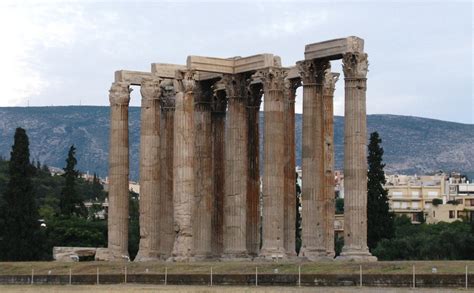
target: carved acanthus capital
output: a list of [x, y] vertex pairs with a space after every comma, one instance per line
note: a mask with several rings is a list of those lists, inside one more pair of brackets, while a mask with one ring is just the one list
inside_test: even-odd
[[356, 78], [365, 79], [367, 75], [368, 69], [368, 55], [365, 53], [346, 53], [343, 57], [343, 70], [345, 78]]
[[314, 84], [322, 85], [324, 78], [325, 71], [331, 67], [329, 60], [323, 59], [314, 59], [316, 60], [311, 60], [297, 61], [296, 65], [302, 80], [303, 85]]
[[259, 78], [261, 81], [263, 85], [264, 91], [271, 90], [284, 90], [284, 81], [288, 73], [286, 69], [280, 68], [274, 68], [273, 67], [266, 69], [257, 71], [253, 76], [253, 78]]
[[325, 74], [324, 82], [323, 83], [323, 87], [324, 95], [331, 96], [333, 96], [335, 89], [335, 85], [336, 83], [339, 79], [340, 74], [338, 73], [334, 73], [329, 69], [328, 69]]
[[256, 84], [249, 84], [248, 87], [248, 92], [249, 96], [248, 103], [248, 107], [251, 108], [259, 109], [261, 104], [263, 93], [263, 88], [262, 84], [258, 83]]
[[289, 100], [289, 102], [294, 102], [296, 97], [296, 92], [297, 88], [301, 86], [301, 79], [297, 78], [291, 79], [286, 78], [284, 83], [285, 87], [285, 96], [287, 96]]
[[147, 101], [156, 100], [160, 99], [162, 92], [160, 85], [160, 80], [155, 78], [155, 79], [150, 78], [148, 79], [143, 79], [141, 84], [140, 91], [142, 97], [142, 101]]
[[172, 109], [174, 109], [175, 105], [175, 99], [176, 91], [174, 85], [174, 83], [172, 79], [165, 79], [161, 81], [160, 86], [162, 94], [161, 97], [161, 108], [165, 110]]
[[249, 81], [247, 79], [245, 75], [241, 74], [233, 74], [235, 75], [228, 74], [224, 74], [222, 79], [221, 80], [224, 86], [226, 92], [227, 98], [228, 99], [236, 99], [234, 98], [242, 99], [246, 97], [247, 95], [247, 85]]
[[196, 79], [197, 75], [195, 71], [193, 70], [189, 70], [183, 71], [177, 70], [176, 73], [176, 77], [174, 81], [174, 86], [177, 92], [181, 92], [186, 93], [192, 92], [195, 88], [196, 84]]
[[109, 98], [110, 104], [111, 106], [116, 105], [127, 105], [128, 107], [130, 100], [130, 94], [132, 90], [127, 82], [113, 82], [109, 91]]

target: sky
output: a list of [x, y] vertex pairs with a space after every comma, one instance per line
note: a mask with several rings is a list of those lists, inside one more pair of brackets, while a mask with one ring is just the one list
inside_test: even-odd
[[[474, 124], [473, 71], [473, 5], [471, 1], [383, 1], [334, 1], [330, 2], [308, 1], [157, 1], [39, 1], [1, 0], [0, 5], [0, 34], [3, 40], [0, 45], [0, 79], [3, 83], [0, 99], [0, 106], [108, 105], [108, 91], [117, 69], [148, 71], [153, 62], [185, 64], [187, 55], [198, 55], [218, 57], [247, 56], [262, 53], [270, 53], [280, 56], [284, 66], [291, 66], [304, 58], [304, 48], [306, 44], [354, 35], [365, 39], [365, 50], [369, 56], [367, 110], [368, 114], [391, 114], [417, 116], [464, 123]], [[335, 101], [335, 115], [344, 115], [344, 84], [342, 79], [336, 84]], [[131, 105], [140, 106], [139, 89], [132, 92]], [[302, 95], [299, 89], [296, 108], [298, 113], [302, 112]], [[333, 71], [342, 73], [341, 62], [332, 62]]]

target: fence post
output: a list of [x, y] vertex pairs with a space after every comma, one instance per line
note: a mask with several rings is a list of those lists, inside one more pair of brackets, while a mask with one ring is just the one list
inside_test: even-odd
[[417, 287], [416, 286], [416, 282], [415, 271], [415, 265], [413, 265], [413, 282], [412, 280], [413, 284], [413, 288]]
[[124, 283], [127, 284], [127, 267], [125, 264], [124, 273]]
[[256, 267], [255, 274], [255, 286], [258, 286], [258, 267]]
[[34, 283], [34, 268], [32, 268], [31, 279], [31, 285], [35, 284]]
[[166, 286], [167, 284], [167, 267], [165, 267], [165, 280], [164, 281]]
[[468, 265], [466, 265], [465, 268], [465, 288], [468, 289]]
[[298, 286], [301, 287], [301, 265], [299, 265], [298, 268]]
[[210, 279], [210, 286], [214, 285], [213, 284], [213, 270], [211, 265]]
[[73, 269], [69, 268], [69, 285], [72, 285], [72, 270]]
[[360, 283], [360, 287], [362, 287], [362, 282], [363, 284], [362, 279], [362, 265], [360, 265], [360, 271], [359, 269], [360, 277], [360, 281], [359, 279]]
[[99, 284], [99, 267], [97, 267], [97, 271], [96, 280], [97, 278], [96, 283], [98, 286]]

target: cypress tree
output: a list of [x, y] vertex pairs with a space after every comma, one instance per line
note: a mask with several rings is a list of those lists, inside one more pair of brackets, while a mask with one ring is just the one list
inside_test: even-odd
[[32, 182], [33, 167], [30, 163], [29, 152], [29, 142], [25, 130], [21, 128], [17, 128], [15, 133], [9, 165], [9, 179], [5, 193], [3, 211], [2, 211], [4, 226], [0, 247], [1, 245], [2, 260], [13, 261], [19, 261], [36, 260], [41, 257], [39, 249], [42, 243], [39, 218], [37, 207], [35, 201]]
[[385, 164], [382, 163], [384, 151], [380, 144], [382, 140], [377, 132], [373, 132], [370, 136], [370, 140], [368, 148], [368, 182], [367, 180], [368, 198], [367, 210], [368, 226], [367, 242], [370, 250], [374, 249], [379, 241], [383, 239], [391, 239], [394, 235], [394, 215], [389, 210], [388, 191], [382, 186], [386, 183], [384, 169]]
[[66, 217], [70, 217], [74, 215], [78, 216], [87, 217], [87, 212], [83, 203], [81, 199], [78, 195], [76, 188], [76, 180], [79, 176], [79, 172], [75, 168], [77, 161], [75, 154], [76, 149], [73, 144], [68, 151], [68, 155], [66, 161], [66, 167], [62, 169], [66, 172], [62, 175], [65, 179], [65, 185], [61, 191], [60, 204], [60, 214]]

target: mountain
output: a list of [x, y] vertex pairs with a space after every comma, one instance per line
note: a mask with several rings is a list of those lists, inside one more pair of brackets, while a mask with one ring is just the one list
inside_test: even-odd
[[[0, 155], [9, 159], [15, 127], [26, 128], [30, 141], [31, 158], [51, 166], [64, 167], [68, 148], [73, 143], [77, 149], [78, 168], [84, 172], [97, 173], [101, 176], [106, 176], [108, 167], [109, 108], [96, 106], [67, 106], [63, 107], [10, 107], [0, 108]], [[474, 125], [449, 122], [425, 118], [391, 115], [368, 115], [368, 133], [378, 131], [382, 139], [385, 152], [384, 157], [387, 172], [396, 172], [408, 174], [420, 174], [438, 171], [458, 171], [474, 174]], [[130, 149], [131, 179], [138, 179], [140, 107], [130, 107]], [[335, 159], [336, 169], [343, 169], [343, 131], [344, 117], [335, 116]], [[302, 115], [296, 114], [296, 131], [297, 165], [301, 165], [301, 145]], [[263, 123], [263, 112], [260, 117]], [[264, 131], [259, 131], [262, 137]]]

